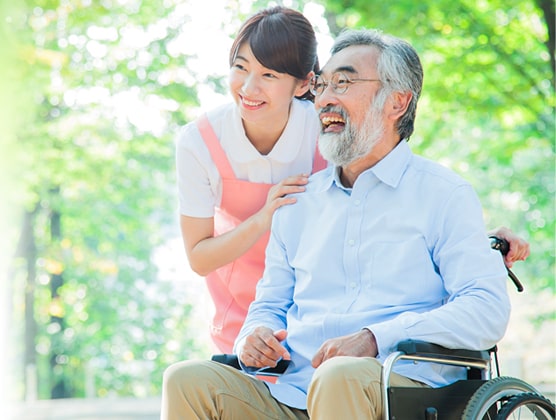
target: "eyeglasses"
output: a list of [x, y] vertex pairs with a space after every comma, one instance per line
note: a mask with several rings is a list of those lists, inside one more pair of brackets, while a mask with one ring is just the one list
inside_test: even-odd
[[317, 96], [323, 93], [327, 86], [330, 85], [334, 93], [338, 94], [342, 94], [346, 92], [351, 84], [358, 82], [382, 82], [378, 79], [351, 79], [345, 74], [341, 72], [335, 72], [332, 76], [329, 82], [325, 81], [321, 75], [316, 75], [311, 78], [310, 83], [310, 91], [313, 95]]

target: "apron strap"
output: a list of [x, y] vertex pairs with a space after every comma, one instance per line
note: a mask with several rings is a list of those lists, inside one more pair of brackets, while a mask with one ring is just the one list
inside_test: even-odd
[[202, 114], [196, 121], [196, 124], [212, 158], [220, 174], [223, 179], [236, 179], [235, 174], [223, 149], [218, 138], [215, 133], [210, 123], [206, 114]]
[[322, 156], [320, 153], [318, 146], [318, 140], [317, 142], [316, 149], [314, 154], [313, 163], [312, 173], [315, 173], [327, 167], [327, 162]]

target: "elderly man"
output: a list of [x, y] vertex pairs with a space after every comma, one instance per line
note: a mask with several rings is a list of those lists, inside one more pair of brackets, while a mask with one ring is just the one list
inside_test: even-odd
[[[490, 249], [479, 202], [471, 186], [450, 170], [413, 154], [406, 143], [413, 130], [417, 102], [421, 91], [423, 74], [417, 52], [406, 42], [374, 30], [346, 31], [335, 42], [330, 60], [310, 84], [322, 125], [320, 152], [333, 165], [312, 177], [305, 193], [298, 195], [296, 205], [282, 207], [275, 213], [267, 253], [265, 272], [235, 346], [244, 372], [210, 361], [189, 361], [173, 365], [165, 372], [162, 419], [219, 418], [268, 419], [378, 419], [382, 414], [380, 383], [381, 364], [398, 342], [409, 338], [428, 341], [451, 348], [486, 349], [502, 338], [508, 323], [510, 306], [506, 291], [506, 273], [501, 257]], [[464, 377], [462, 368], [400, 362], [390, 383], [399, 386], [443, 386]], [[248, 374], [266, 366], [274, 366], [281, 358], [292, 360], [289, 367], [276, 383], [266, 383]]]

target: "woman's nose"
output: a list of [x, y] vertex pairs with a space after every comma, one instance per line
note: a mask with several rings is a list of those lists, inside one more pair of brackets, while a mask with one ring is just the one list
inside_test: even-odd
[[245, 79], [242, 85], [242, 91], [247, 94], [256, 92], [259, 88], [259, 84], [256, 76], [252, 75], [248, 75]]

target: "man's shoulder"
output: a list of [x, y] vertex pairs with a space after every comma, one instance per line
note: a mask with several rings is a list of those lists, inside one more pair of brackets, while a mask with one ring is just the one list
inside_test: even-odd
[[333, 166], [331, 164], [325, 168], [310, 175], [309, 179], [309, 183], [306, 185], [306, 189], [305, 193], [316, 193], [321, 192], [329, 187], [332, 180], [332, 171], [335, 170]]
[[443, 183], [456, 186], [461, 185], [468, 185], [469, 183], [460, 175], [443, 163], [418, 155], [414, 154], [411, 167], [423, 177], [428, 177], [432, 180], [439, 183]]
[[328, 167], [309, 176], [309, 181], [304, 192], [291, 195], [298, 200], [292, 205], [283, 206], [277, 209], [275, 214], [280, 217], [299, 217], [303, 213], [310, 213], [320, 206], [319, 201], [322, 199], [326, 199], [322, 193], [328, 190], [332, 181], [331, 180], [331, 172], [334, 168]]

